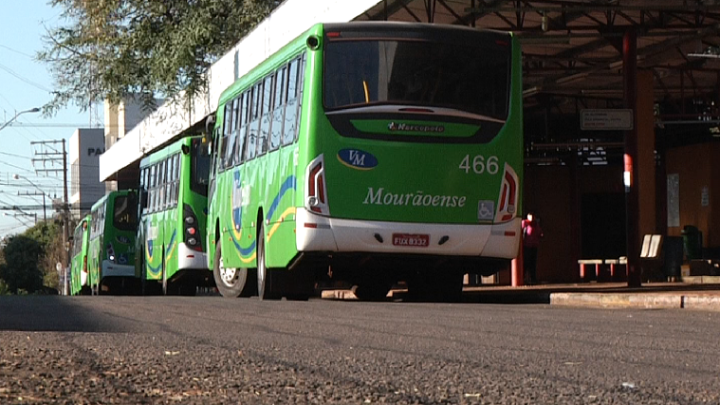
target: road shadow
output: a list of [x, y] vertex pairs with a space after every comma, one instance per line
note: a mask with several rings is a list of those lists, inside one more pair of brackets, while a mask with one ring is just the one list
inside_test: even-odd
[[109, 318], [104, 314], [78, 302], [67, 296], [32, 296], [0, 296], [0, 331], [66, 332], [124, 333], [130, 329], [130, 325], [124, 322]]

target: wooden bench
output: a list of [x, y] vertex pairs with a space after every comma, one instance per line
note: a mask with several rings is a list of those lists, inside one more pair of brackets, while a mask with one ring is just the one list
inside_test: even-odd
[[627, 264], [627, 257], [624, 256], [617, 259], [607, 259], [603, 262], [609, 266], [610, 278], [615, 281], [621, 281], [625, 279], [627, 274], [626, 267], [625, 267], [625, 271], [621, 272], [619, 269], [620, 266], [626, 266]]
[[595, 265], [595, 279], [600, 278], [601, 266], [604, 262], [602, 259], [578, 259], [579, 269], [579, 273], [581, 281], [586, 281], [588, 274], [586, 270], [587, 265]]
[[643, 238], [643, 242], [640, 254], [640, 265], [642, 272], [642, 277], [644, 281], [666, 281], [666, 277], [663, 268], [663, 253], [662, 248], [663, 240], [663, 236], [659, 234], [646, 234]]

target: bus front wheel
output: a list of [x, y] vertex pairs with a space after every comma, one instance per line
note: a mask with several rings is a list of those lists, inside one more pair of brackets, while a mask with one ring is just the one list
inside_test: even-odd
[[228, 298], [236, 298], [241, 295], [247, 283], [248, 274], [247, 269], [241, 268], [226, 268], [223, 261], [220, 241], [218, 241], [216, 246], [215, 253], [213, 271], [213, 276], [217, 287], [222, 296]]

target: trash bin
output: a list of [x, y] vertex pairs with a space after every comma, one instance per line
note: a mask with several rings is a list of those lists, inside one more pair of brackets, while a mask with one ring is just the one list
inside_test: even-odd
[[681, 232], [683, 240], [683, 248], [685, 255], [688, 260], [698, 259], [702, 259], [702, 233], [697, 227], [690, 225], [686, 225]]
[[664, 268], [664, 272], [667, 277], [681, 277], [681, 267], [683, 263], [683, 238], [679, 237], [672, 237], [668, 236], [664, 240], [663, 244], [664, 258], [663, 264]]

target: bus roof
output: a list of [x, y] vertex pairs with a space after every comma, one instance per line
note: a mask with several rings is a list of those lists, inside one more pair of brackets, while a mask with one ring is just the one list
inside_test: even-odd
[[142, 158], [140, 162], [140, 169], [144, 168], [164, 159], [169, 155], [178, 152], [180, 152], [183, 145], [190, 146], [191, 139], [202, 138], [202, 135], [193, 135], [189, 136], [186, 136], [172, 143], [167, 146], [148, 155]]
[[127, 190], [122, 190], [112, 191], [108, 193], [102, 197], [92, 206], [91, 211], [94, 211], [100, 207], [107, 200], [111, 197], [128, 195], [129, 194], [134, 193], [137, 191], [133, 189], [125, 189]]
[[306, 45], [306, 38], [312, 35], [321, 35], [323, 24], [315, 24], [309, 29], [294, 39], [264, 60], [263, 62], [249, 70], [246, 74], [238, 79], [224, 91], [222, 93], [219, 100], [219, 106], [224, 104], [229, 100], [235, 97], [243, 89], [278, 66], [299, 53]]
[[501, 36], [513, 36], [512, 32], [481, 29], [455, 25], [418, 23], [377, 21], [355, 21], [342, 23], [317, 23], [264, 60], [263, 62], [249, 70], [246, 74], [238, 79], [221, 94], [218, 106], [222, 106], [259, 78], [276, 68], [280, 64], [296, 55], [307, 46], [306, 41], [311, 35], [322, 36], [325, 31], [341, 30], [350, 28], [354, 31], [363, 30], [374, 30], [381, 27], [389, 30], [406, 31], [430, 31], [441, 35], [445, 33], [455, 33], [461, 30], [472, 32], [482, 32], [494, 34]]

